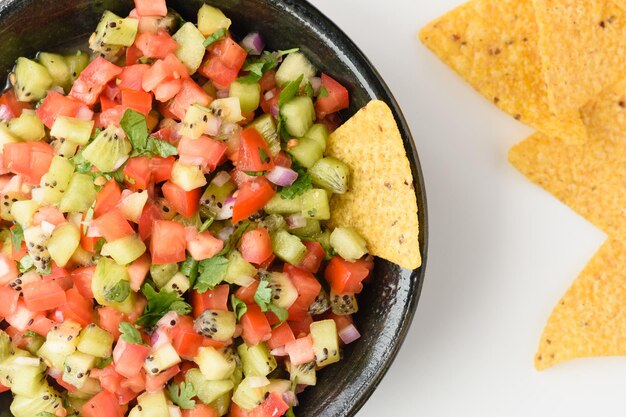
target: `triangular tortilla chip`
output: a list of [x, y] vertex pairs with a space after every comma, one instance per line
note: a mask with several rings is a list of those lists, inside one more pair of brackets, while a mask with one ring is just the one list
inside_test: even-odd
[[591, 140], [626, 141], [626, 78], [614, 84], [592, 99], [581, 111], [589, 136]]
[[418, 237], [419, 233], [416, 198], [410, 166], [401, 136], [392, 113], [388, 106], [382, 101], [372, 101], [329, 136], [327, 153], [347, 163], [351, 170], [350, 189], [346, 194], [334, 195], [331, 201], [331, 226], [354, 227], [366, 241], [371, 254], [388, 260], [408, 269], [415, 269], [421, 265], [421, 260]]
[[550, 107], [556, 114], [567, 114], [584, 106], [589, 100], [608, 86], [621, 79], [626, 72], [626, 12], [611, 0], [533, 0], [539, 29], [539, 49], [542, 60], [544, 78], [547, 84]]
[[609, 240], [602, 247], [557, 305], [552, 313], [544, 330], [535, 359], [535, 366], [539, 371], [570, 359], [590, 357], [626, 355], [626, 291], [626, 246], [618, 240]]
[[433, 51], [477, 90], [501, 109], [521, 121], [549, 135], [579, 142], [586, 137], [586, 132], [577, 109], [557, 116], [551, 111], [548, 101], [548, 95], [543, 76], [539, 51], [539, 35], [532, 0], [473, 0], [427, 25], [420, 33], [421, 41]]

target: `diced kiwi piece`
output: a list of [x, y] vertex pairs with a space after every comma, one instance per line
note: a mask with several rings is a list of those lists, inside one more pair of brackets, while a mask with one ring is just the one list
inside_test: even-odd
[[226, 392], [226, 393], [220, 396], [209, 404], [217, 411], [219, 417], [228, 414], [231, 404], [231, 396], [230, 392]]
[[144, 363], [144, 368], [149, 375], [157, 375], [181, 362], [181, 359], [172, 345], [168, 343], [163, 345], [151, 353], [146, 359]]
[[277, 130], [276, 125], [273, 118], [270, 114], [264, 114], [253, 121], [250, 125], [254, 127], [261, 135], [264, 139], [268, 146], [271, 156], [274, 157], [279, 153], [281, 149], [281, 145], [279, 136]]
[[319, 160], [309, 170], [309, 174], [311, 175], [313, 184], [333, 193], [340, 194], [345, 194], [348, 190], [350, 174], [350, 169], [345, 163], [333, 157], [327, 157]]
[[232, 123], [237, 123], [243, 119], [241, 105], [238, 97], [228, 97], [226, 98], [218, 99], [211, 102], [210, 107], [213, 111], [215, 115], [222, 118], [225, 122]]
[[105, 243], [102, 248], [101, 253], [104, 256], [111, 256], [119, 265], [125, 265], [129, 264], [137, 259], [146, 252], [146, 247], [144, 243], [138, 235], [134, 234], [116, 240], [114, 241]]
[[11, 344], [11, 340], [7, 333], [2, 330], [0, 330], [0, 362], [4, 361], [10, 354], [12, 349]]
[[63, 140], [52, 138], [51, 143], [50, 143], [54, 150], [56, 155], [64, 157], [70, 157], [75, 156], [78, 150], [79, 145], [71, 141]]
[[193, 359], [196, 364], [198, 364], [204, 378], [212, 381], [228, 379], [234, 371], [236, 366], [236, 363], [227, 359], [224, 354], [213, 347], [209, 346], [207, 347], [200, 347], [197, 354]]
[[142, 416], [159, 417], [170, 417], [169, 409], [167, 402], [167, 398], [163, 390], [161, 390], [153, 393], [145, 392], [137, 398], [138, 404], [141, 408], [141, 412]]
[[315, 361], [299, 365], [295, 365], [291, 364], [291, 362], [287, 360], [286, 365], [288, 371], [290, 375], [290, 381], [297, 381], [297, 384], [312, 386], [316, 385], [316, 365]]
[[64, 224], [57, 226], [53, 232], [48, 242], [48, 250], [51, 257], [59, 267], [64, 267], [68, 262], [79, 245], [80, 243], [80, 232], [77, 226], [69, 222]]
[[284, 261], [293, 265], [298, 265], [302, 260], [306, 254], [307, 250], [306, 247], [297, 236], [295, 236], [284, 230], [279, 230], [273, 234], [271, 238], [273, 250], [277, 257]]
[[320, 189], [309, 189], [302, 196], [302, 208], [301, 213], [304, 217], [319, 220], [326, 220], [330, 219], [330, 211], [329, 200], [327, 191]]
[[207, 182], [203, 172], [201, 168], [197, 166], [184, 164], [177, 161], [173, 164], [171, 181], [186, 191], [190, 191], [204, 186]]
[[264, 207], [264, 211], [269, 214], [291, 214], [300, 212], [302, 209], [302, 200], [301, 196], [297, 196], [292, 199], [284, 198], [278, 193], [273, 196]]
[[189, 278], [182, 273], [178, 272], [167, 282], [163, 288], [168, 291], [177, 293], [182, 296], [186, 292], [190, 289], [190, 283]]
[[173, 39], [178, 42], [179, 47], [175, 53], [177, 57], [188, 69], [191, 74], [195, 73], [201, 64], [207, 49], [203, 45], [205, 38], [198, 28], [192, 22], [187, 22], [173, 35]]
[[318, 321], [311, 323], [310, 330], [313, 341], [313, 349], [315, 353], [316, 361], [317, 366], [323, 367], [339, 361], [340, 360], [340, 356], [337, 330], [335, 321], [331, 319]]
[[297, 145], [289, 149], [288, 151], [296, 160], [299, 164], [307, 168], [311, 168], [318, 161], [323, 157], [323, 150], [315, 140], [308, 138], [300, 138]]
[[262, 342], [253, 346], [249, 347], [244, 343], [237, 348], [237, 351], [240, 356], [245, 376], [266, 376], [276, 369], [277, 365], [276, 360], [273, 355], [271, 355], [267, 346], [265, 343]]
[[134, 42], [138, 28], [138, 20], [131, 18], [122, 18], [109, 11], [105, 11], [95, 32], [90, 39], [90, 47], [97, 52], [111, 52], [106, 50], [107, 46], [121, 47], [126, 46], [131, 46]]
[[90, 120], [83, 120], [71, 117], [62, 116], [58, 116], [52, 126], [50, 134], [53, 138], [67, 140], [79, 145], [86, 145], [91, 137], [94, 125], [94, 121]]
[[4, 122], [0, 122], [0, 152], [2, 152], [5, 144], [20, 142], [20, 139], [11, 132], [8, 127], [8, 123]]
[[71, 75], [70, 69], [65, 57], [59, 54], [43, 52], [40, 52], [37, 57], [38, 61], [47, 69], [53, 81], [53, 85], [59, 86], [65, 88], [70, 85]]
[[100, 358], [107, 358], [111, 356], [114, 339], [112, 334], [92, 323], [87, 326], [81, 331], [77, 348], [78, 351]]
[[[244, 410], [249, 411], [255, 408], [261, 404], [265, 398], [269, 381], [267, 378], [260, 376], [248, 376], [241, 382], [233, 394], [232, 401]], [[267, 385], [262, 385], [263, 377], [267, 381]]]
[[236, 284], [242, 286], [247, 286], [252, 282], [252, 278], [257, 274], [257, 269], [251, 264], [245, 260], [239, 251], [233, 250], [228, 255], [228, 259], [229, 261], [227, 271], [224, 280], [232, 284]]
[[33, 200], [19, 200], [13, 202], [10, 209], [10, 214], [14, 221], [18, 223], [22, 228], [26, 228], [30, 226], [34, 214], [40, 207], [39, 203]]
[[63, 372], [63, 380], [68, 383], [69, 383], [77, 388], [81, 388], [87, 379], [90, 371], [94, 366], [96, 357], [77, 351], [68, 356], [65, 361]]
[[366, 242], [358, 233], [355, 229], [348, 227], [336, 227], [330, 235], [330, 243], [333, 249], [343, 258], [349, 261], [353, 261], [362, 258], [367, 252], [367, 246]]
[[256, 83], [252, 83], [235, 81], [231, 83], [229, 92], [230, 96], [239, 98], [242, 113], [247, 113], [254, 112], [259, 107], [261, 90], [260, 84]]
[[278, 272], [270, 272], [269, 288], [272, 290], [272, 303], [277, 306], [288, 310], [294, 303], [298, 297], [298, 291], [287, 274]]
[[[290, 82], [297, 80], [301, 76], [303, 76], [303, 83], [305, 83], [316, 75], [317, 71], [316, 69], [306, 56], [300, 52], [293, 52], [286, 56], [276, 73], [276, 81], [279, 86], [282, 87]], [[301, 137], [302, 135], [297, 136]]]
[[21, 57], [17, 60], [14, 72], [15, 79], [14, 86], [18, 101], [31, 102], [38, 101], [45, 97], [47, 92], [53, 86], [53, 81], [47, 69], [43, 65], [27, 58]]
[[41, 179], [40, 183], [41, 191], [39, 194], [39, 203], [46, 205], [59, 203], [67, 189], [74, 173], [75, 167], [68, 159], [60, 156], [53, 156], [49, 171]]
[[45, 368], [38, 358], [29, 358], [34, 362], [34, 366], [24, 365], [17, 365], [14, 367], [14, 371], [11, 375], [11, 390], [14, 395], [21, 395], [29, 397], [36, 395], [45, 381], [44, 370]]
[[120, 281], [130, 281], [127, 268], [118, 264], [113, 260], [102, 256], [98, 261], [92, 279], [91, 286], [94, 297], [99, 304], [113, 307], [123, 312], [128, 313], [132, 311], [133, 307], [133, 294], [131, 290], [130, 296], [121, 302], [110, 301], [106, 296], [110, 297], [111, 291], [118, 286]]
[[150, 275], [152, 279], [156, 285], [159, 289], [164, 287], [172, 278], [179, 270], [177, 263], [171, 263], [169, 264], [159, 264], [161, 265], [152, 264], [150, 267]]
[[212, 213], [216, 214], [219, 213], [224, 206], [227, 198], [230, 197], [237, 187], [231, 180], [226, 181], [223, 185], [219, 186], [217, 185], [214, 179], [207, 187], [200, 200], [201, 204], [209, 209]]
[[210, 36], [219, 29], [229, 29], [231, 24], [231, 20], [225, 16], [221, 9], [205, 4], [198, 10], [198, 30], [206, 37]]
[[344, 294], [335, 293], [331, 288], [330, 297], [330, 301], [332, 312], [337, 315], [349, 315], [354, 314], [358, 312], [358, 304], [354, 293], [342, 293]]
[[64, 194], [59, 204], [59, 209], [63, 212], [84, 212], [89, 209], [95, 198], [97, 192], [94, 184], [93, 179], [90, 175], [78, 173], [74, 173]]
[[298, 96], [285, 103], [280, 110], [285, 120], [285, 126], [288, 133], [294, 137], [299, 138], [303, 137], [312, 126], [315, 120], [316, 116], [314, 105], [312, 99], [307, 96]]
[[191, 383], [195, 389], [198, 397], [203, 403], [208, 404], [212, 403], [222, 396], [229, 393], [234, 387], [233, 382], [229, 380], [211, 381], [205, 378], [204, 377], [199, 369], [193, 368], [188, 371], [185, 376], [186, 383]]
[[89, 63], [89, 55], [82, 51], [78, 50], [76, 53], [67, 55], [65, 57], [67, 63], [69, 68], [70, 76], [70, 85], [79, 77], [81, 72], [86, 68]]
[[229, 341], [233, 336], [236, 329], [236, 318], [233, 312], [229, 311], [213, 310], [205, 310], [194, 322], [194, 328], [198, 333], [217, 341]]
[[52, 414], [62, 407], [62, 399], [58, 393], [46, 383], [45, 383], [40, 386], [39, 390], [34, 396], [30, 397], [19, 395], [14, 396], [13, 400], [10, 406], [10, 411], [13, 416], [18, 417], [32, 417], [45, 412]]
[[45, 137], [45, 129], [43, 123], [36, 114], [34, 110], [25, 109], [19, 117], [11, 120], [8, 125], [10, 132], [24, 141], [32, 142], [33, 141], [39, 141]]
[[321, 228], [320, 223], [318, 220], [306, 218], [306, 225], [302, 227], [298, 228], [290, 229], [290, 233], [291, 233], [301, 238], [309, 238], [316, 235], [321, 232]]
[[209, 117], [215, 117], [210, 109], [204, 107], [196, 104], [189, 107], [182, 122], [182, 124], [179, 129], [179, 135], [192, 139], [196, 139], [203, 135], [208, 123]]
[[320, 146], [323, 150], [325, 152], [329, 135], [328, 128], [323, 124], [317, 123], [310, 128], [305, 135], [307, 138], [315, 140]]
[[97, 168], [100, 172], [112, 172], [119, 165], [120, 159], [127, 158], [133, 148], [126, 137], [125, 131], [112, 125], [100, 133], [82, 152], [83, 157]]

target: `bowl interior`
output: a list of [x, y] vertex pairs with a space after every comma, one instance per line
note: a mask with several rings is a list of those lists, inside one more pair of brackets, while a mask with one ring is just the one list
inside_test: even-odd
[[[354, 44], [332, 23], [308, 3], [301, 0], [212, 0], [207, 1], [222, 9], [233, 21], [233, 32], [240, 36], [254, 29], [261, 32], [272, 50], [300, 47], [317, 66], [347, 86], [351, 94], [351, 107], [342, 115], [346, 118], [375, 98], [383, 99], [391, 106], [399, 125], [415, 179], [414, 185], [417, 192], [420, 222], [420, 246], [425, 262], [427, 246], [427, 230], [426, 205], [423, 179], [416, 150], [407, 125], [395, 101], [384, 83], [371, 65]], [[298, 416], [317, 416], [322, 417], [354, 415], [373, 391], [388, 368], [405, 336], [417, 304], [423, 280], [424, 266], [416, 271], [409, 271], [377, 258], [373, 278], [359, 298], [360, 311], [355, 318], [363, 338], [345, 349], [343, 361], [318, 373], [318, 384], [301, 395], [301, 404], [296, 411]], [[3, 52], [0, 56], [0, 71], [5, 75], [11, 68], [16, 58], [22, 55], [32, 55], [40, 50], [57, 50], [68, 44], [83, 42], [94, 29], [103, 11], [108, 9], [122, 15], [129, 12], [133, 5], [131, 0], [6, 0], [0, 3], [0, 42]], [[171, 0], [167, 3], [186, 19], [195, 21], [196, 12], [203, 2], [199, 0]], [[8, 410], [9, 396], [0, 398], [0, 410]]]

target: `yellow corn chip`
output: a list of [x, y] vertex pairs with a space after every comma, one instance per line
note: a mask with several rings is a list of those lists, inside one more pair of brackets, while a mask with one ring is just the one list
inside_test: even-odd
[[577, 109], [557, 115], [551, 111], [548, 100], [548, 94], [543, 76], [539, 51], [539, 35], [532, 0], [473, 0], [427, 25], [420, 33], [421, 41], [433, 51], [477, 90], [501, 109], [521, 121], [549, 135], [579, 142], [586, 137], [586, 132]]
[[388, 106], [382, 101], [372, 101], [364, 108], [329, 136], [327, 153], [347, 163], [351, 170], [350, 190], [346, 194], [333, 196], [331, 203], [331, 217], [330, 224], [335, 227], [354, 227], [366, 241], [371, 254], [388, 260], [408, 269], [415, 269], [421, 265], [421, 259], [418, 240], [419, 230], [416, 197], [413, 185], [413, 178], [401, 136], [392, 113]]
[[592, 99], [581, 111], [584, 123], [586, 125], [589, 137], [593, 140], [626, 141], [626, 78], [614, 84]]
[[543, 333], [535, 360], [535, 366], [539, 371], [564, 361], [577, 358], [605, 356], [626, 355], [626, 291], [626, 246], [618, 240], [608, 240], [587, 266], [555, 308], [550, 317]]
[[539, 50], [541, 55], [545, 80], [547, 84], [550, 107], [557, 114], [567, 114], [584, 106], [589, 100], [608, 86], [621, 79], [626, 72], [626, 12], [611, 0], [533, 0], [539, 28]]

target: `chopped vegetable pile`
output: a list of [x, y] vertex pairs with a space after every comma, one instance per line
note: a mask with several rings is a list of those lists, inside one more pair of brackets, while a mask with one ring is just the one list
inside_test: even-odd
[[374, 265], [362, 237], [351, 227], [328, 229], [331, 196], [348, 192], [350, 169], [340, 160], [324, 155], [328, 136], [340, 123], [337, 112], [349, 107], [348, 89], [317, 69], [298, 49], [268, 53], [261, 35], [254, 32], [237, 42], [229, 30], [231, 22], [220, 10], [205, 4], [199, 11], [197, 25], [169, 11], [164, 0], [135, 0], [136, 7], [126, 19], [106, 11], [89, 43], [92, 54], [80, 51], [67, 55], [41, 52], [35, 59], [19, 58], [9, 80], [13, 87], [0, 96], [1, 203], [0, 304], [0, 388], [13, 394], [11, 411], [15, 417], [85, 416], [179, 417], [234, 416], [275, 417], [294, 414], [298, 392], [316, 384], [316, 371], [340, 360], [342, 345], [360, 338], [350, 316], [358, 310], [356, 297]]

